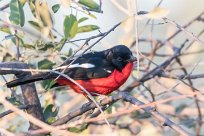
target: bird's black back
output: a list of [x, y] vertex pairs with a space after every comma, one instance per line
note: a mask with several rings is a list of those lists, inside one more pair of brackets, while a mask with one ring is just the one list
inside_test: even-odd
[[[98, 78], [103, 78], [107, 77], [116, 69], [120, 71], [123, 69], [128, 62], [127, 60], [132, 56], [131, 52], [126, 46], [122, 45], [117, 45], [119, 46], [113, 46], [115, 47], [99, 52], [92, 52], [85, 54], [84, 54], [78, 58], [73, 62], [71, 62], [75, 59], [72, 59], [67, 62], [58, 68], [54, 69], [57, 71], [67, 75], [71, 78], [75, 80], [86, 80]], [[24, 78], [18, 79], [12, 81], [7, 83], [7, 87], [12, 87], [36, 81], [50, 79], [54, 79], [60, 75], [52, 72], [48, 72], [46, 73], [42, 73], [30, 76], [25, 76]], [[64, 78], [66, 77], [60, 76], [60, 78]], [[68, 67], [66, 66], [71, 65]]]
[[[70, 68], [67, 68], [64, 73], [72, 78], [76, 80], [79, 79], [83, 80], [95, 78], [100, 78], [109, 76], [114, 70], [115, 68], [110, 61], [107, 60], [105, 55], [103, 50], [103, 52], [93, 52], [85, 54], [80, 57], [73, 62], [70, 66]], [[77, 64], [80, 65], [90, 65], [90, 68], [86, 67], [75, 67], [73, 68], [71, 67]], [[64, 66], [68, 65], [74, 60], [70, 60], [68, 63], [63, 65]]]

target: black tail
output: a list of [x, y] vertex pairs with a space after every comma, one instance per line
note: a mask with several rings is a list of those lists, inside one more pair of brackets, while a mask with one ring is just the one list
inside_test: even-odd
[[40, 73], [42, 74], [38, 74], [30, 76], [26, 76], [22, 78], [17, 79], [6, 83], [6, 84], [8, 88], [15, 87], [16, 86], [25, 84], [37, 81], [42, 80], [50, 79], [51, 76], [49, 74], [51, 73]]

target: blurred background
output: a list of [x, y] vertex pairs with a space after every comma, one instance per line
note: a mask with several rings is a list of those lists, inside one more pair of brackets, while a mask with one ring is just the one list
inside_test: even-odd
[[[82, 24], [93, 24], [100, 27], [100, 32], [106, 32], [119, 22], [124, 21], [122, 25], [112, 32], [95, 46], [91, 49], [97, 51], [109, 48], [119, 44], [124, 44], [131, 48], [136, 56], [136, 46], [131, 47], [136, 38], [136, 18], [129, 18], [137, 13], [137, 11], [146, 11], [150, 12], [158, 5], [166, 11], [168, 11], [167, 18], [182, 26], [188, 23], [194, 18], [204, 11], [204, 0], [136, 0], [102, 0], [102, 9], [103, 13], [93, 13], [96, 18], [92, 17]], [[196, 119], [197, 113], [193, 100], [184, 99], [186, 100], [175, 101], [170, 103], [161, 104], [157, 109], [176, 122], [182, 125], [185, 129], [194, 134], [197, 118]], [[79, 95], [66, 88], [67, 91], [48, 91], [44, 92], [44, 88], [39, 84], [37, 84], [39, 95], [42, 105], [53, 104], [57, 107], [60, 107], [58, 117], [64, 116], [67, 113], [80, 107], [86, 100], [83, 95]], [[148, 24], [146, 25], [148, 18], [143, 18], [138, 20], [138, 39], [145, 39], [164, 40], [178, 30], [174, 25], [165, 22], [161, 19], [156, 19]], [[140, 136], [152, 135], [153, 136], [160, 136], [164, 135], [169, 136], [179, 135], [169, 128], [163, 128], [159, 123], [152, 119], [147, 114], [147, 117], [141, 117], [136, 122], [132, 121], [132, 116], [125, 116], [118, 121], [118, 124], [122, 124], [130, 122], [135, 125], [134, 134]], [[64, 17], [71, 13], [75, 15], [79, 18], [85, 16], [84, 13], [68, 8], [62, 6], [57, 13], [52, 13], [53, 26], [57, 31], [57, 37], [51, 40], [48, 38], [36, 37], [32, 35], [25, 35], [25, 41], [30, 42], [34, 42], [42, 38], [45, 42], [59, 42], [63, 33], [63, 25]], [[0, 123], [0, 127], [4, 127], [11, 131], [18, 132], [27, 131], [28, 127], [28, 122], [21, 117], [17, 117], [12, 113], [9, 118], [3, 118]], [[36, 61], [46, 57], [47, 55], [52, 54], [50, 57], [58, 65], [62, 63], [58, 58], [56, 52], [49, 51], [41, 52], [34, 52], [27, 49], [21, 49], [22, 60], [35, 65]], [[195, 64], [199, 63], [199, 66], [193, 72], [194, 74], [199, 73], [203, 73], [204, 66], [203, 53], [199, 54], [195, 54], [182, 57], [181, 61], [186, 66], [190, 65], [187, 69], [191, 71]], [[91, 126], [81, 134], [97, 134], [117, 136], [118, 135], [134, 135], [125, 129], [121, 128], [116, 132], [112, 133], [110, 129], [105, 124], [100, 127]], [[165, 87], [161, 87], [158, 82], [148, 81], [148, 84], [152, 84], [151, 89], [155, 94], [159, 94], [163, 91], [173, 86], [177, 81], [173, 80], [159, 79], [160, 84], [165, 84]], [[5, 38], [6, 33], [0, 33], [0, 42], [1, 46], [5, 46], [15, 57], [16, 49], [12, 44], [12, 40]], [[179, 47], [187, 38], [193, 40], [186, 33], [181, 33], [171, 40], [171, 44]], [[63, 55], [67, 53], [70, 49], [75, 50], [84, 42], [80, 41], [75, 44], [70, 43], [66, 43], [60, 53]], [[203, 29], [204, 23], [196, 22], [186, 29], [196, 35]], [[150, 52], [152, 49], [152, 45], [148, 42], [139, 42], [139, 52]], [[132, 82], [135, 77], [142, 76], [144, 72], [139, 72], [136, 65], [132, 76], [125, 85], [120, 88], [120, 91]], [[90, 37], [99, 33], [99, 31], [92, 31], [94, 32], [82, 33], [76, 35], [73, 40]], [[119, 103], [111, 108], [112, 113], [119, 111], [130, 106], [126, 103]], [[136, 98], [149, 102], [143, 99], [144, 96], [139, 96], [143, 93], [149, 97], [148, 92], [141, 92], [145, 88], [135, 88], [134, 91]], [[26, 21], [30, 20], [34, 19], [27, 3], [24, 7]], [[194, 80], [194, 85], [204, 92], [204, 79], [200, 79]], [[0, 12], [0, 19], [9, 22], [9, 9]], [[171, 49], [172, 46], [167, 44], [165, 47], [158, 51], [158, 53], [169, 54], [173, 53]], [[203, 50], [203, 46], [195, 42], [187, 52]], [[190, 88], [180, 84], [176, 90], [182, 93], [190, 92]], [[28, 22], [25, 22], [25, 26], [23, 28], [38, 34], [39, 32], [28, 24]], [[167, 59], [164, 57], [156, 57], [153, 61], [158, 64]], [[47, 0], [49, 7], [62, 1]], [[167, 98], [172, 95], [171, 93], [166, 95], [159, 95], [156, 100]], [[146, 60], [140, 62], [141, 69], [149, 62]], [[7, 0], [0, 0], [0, 6], [7, 4]], [[176, 110], [187, 109], [177, 116]], [[179, 74], [182, 72], [174, 70], [173, 74]], [[198, 38], [204, 42], [204, 37], [203, 35]], [[8, 76], [6, 80], [10, 80], [14, 77]], [[202, 127], [201, 134], [204, 134], [204, 127]], [[4, 84], [5, 82], [1, 77], [1, 83]], [[17, 94], [20, 94], [19, 88], [17, 88]], [[8, 90], [4, 87], [1, 87], [2, 90]], [[200, 109], [204, 112], [202, 104]], [[3, 56], [0, 56], [1, 61], [3, 61]], [[188, 109], [189, 104], [192, 107]], [[155, 66], [151, 66], [152, 69]], [[94, 42], [93, 40], [90, 44]], [[203, 100], [204, 98], [199, 98]], [[146, 115], [141, 112], [141, 114]]]

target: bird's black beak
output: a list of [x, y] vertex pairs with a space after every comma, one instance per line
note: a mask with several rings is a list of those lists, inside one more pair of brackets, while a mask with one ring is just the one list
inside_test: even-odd
[[133, 62], [138, 60], [137, 59], [136, 57], [131, 55], [130, 59], [126, 60], [129, 62]]

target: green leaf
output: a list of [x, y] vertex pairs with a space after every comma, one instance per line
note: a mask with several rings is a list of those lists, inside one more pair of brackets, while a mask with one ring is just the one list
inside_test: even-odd
[[99, 5], [95, 2], [92, 0], [79, 0], [79, 2], [77, 2], [87, 7], [92, 10], [99, 12], [101, 10]]
[[79, 27], [77, 33], [80, 33], [93, 31], [99, 29], [99, 27], [95, 25], [87, 25]]
[[38, 68], [41, 69], [50, 69], [56, 64], [47, 59], [45, 59], [38, 62]]
[[49, 49], [53, 49], [54, 47], [54, 43], [52, 42], [45, 43], [43, 42], [36, 42], [35, 45], [36, 49], [40, 50], [41, 51], [45, 51]]
[[151, 116], [151, 114], [147, 112], [142, 113], [144, 112], [141, 113], [140, 111], [136, 111], [132, 113], [132, 116], [138, 119], [144, 119], [152, 117]]
[[[53, 24], [53, 20], [50, 12], [49, 9], [47, 2], [43, 1], [42, 2], [39, 0], [38, 0], [35, 2], [35, 6], [38, 17], [37, 15], [37, 19], [41, 25], [41, 27], [43, 27], [45, 29], [44, 34], [48, 32], [49, 32], [49, 31], [51, 28]], [[43, 30], [42, 31], [43, 33]]]
[[34, 17], [37, 17], [36, 9], [35, 4], [35, 0], [29, 0], [29, 6]]
[[186, 104], [182, 104], [177, 107], [176, 108], [175, 112], [178, 114], [179, 113], [183, 111], [183, 109], [185, 109], [187, 105]]
[[72, 127], [68, 128], [68, 131], [72, 132], [79, 133], [86, 129], [87, 129], [88, 125], [89, 124], [84, 123], [86, 124], [83, 124], [79, 127]]
[[11, 22], [17, 25], [24, 26], [25, 21], [24, 10], [23, 12], [23, 7], [19, 1], [20, 0], [11, 0], [10, 5], [10, 16], [9, 18]]
[[14, 105], [19, 106], [19, 105], [23, 105], [23, 103], [21, 101], [22, 98], [23, 100], [22, 96], [18, 95], [14, 97], [6, 97], [7, 102], [8, 101]]
[[66, 56], [59, 57], [64, 61], [73, 54], [73, 50], [70, 48], [68, 52], [69, 53], [63, 54]]
[[56, 82], [53, 80], [44, 80], [42, 83], [43, 88], [46, 90], [51, 89]]
[[40, 26], [37, 22], [33, 21], [28, 21], [29, 24], [39, 31], [40, 31], [41, 27]]
[[54, 123], [56, 120], [56, 118], [54, 117], [50, 117], [46, 120], [48, 124]]
[[59, 10], [60, 6], [60, 4], [56, 4], [52, 6], [52, 11], [55, 13]]
[[4, 27], [0, 27], [0, 31], [4, 32], [8, 34], [12, 33], [10, 32], [10, 28], [6, 26]]
[[56, 47], [55, 45], [55, 50], [60, 51], [61, 51], [61, 50], [63, 47], [66, 41], [66, 38], [62, 38], [60, 41], [60, 42]]
[[27, 1], [28, 0], [19, 0], [22, 6], [24, 6]]
[[196, 123], [195, 119], [189, 118], [187, 117], [185, 117], [180, 120], [180, 124], [181, 124], [188, 127], [188, 128], [192, 128], [195, 127]]
[[93, 18], [96, 19], [98, 18], [93, 14], [89, 13], [88, 15]]
[[45, 119], [48, 123], [49, 120], [52, 124], [52, 122], [54, 119], [53, 118], [57, 116], [59, 109], [60, 108], [55, 108], [54, 110], [54, 105], [52, 104], [50, 104], [46, 107], [45, 107], [43, 112]]
[[77, 34], [78, 24], [76, 17], [74, 15], [70, 14], [68, 17], [67, 15], [64, 21], [64, 34], [65, 38], [70, 39], [71, 39]]
[[79, 19], [78, 22], [79, 23], [83, 22], [89, 19], [87, 17], [83, 17]]
[[23, 47], [30, 49], [35, 49], [34, 45], [28, 44], [23, 44]]

